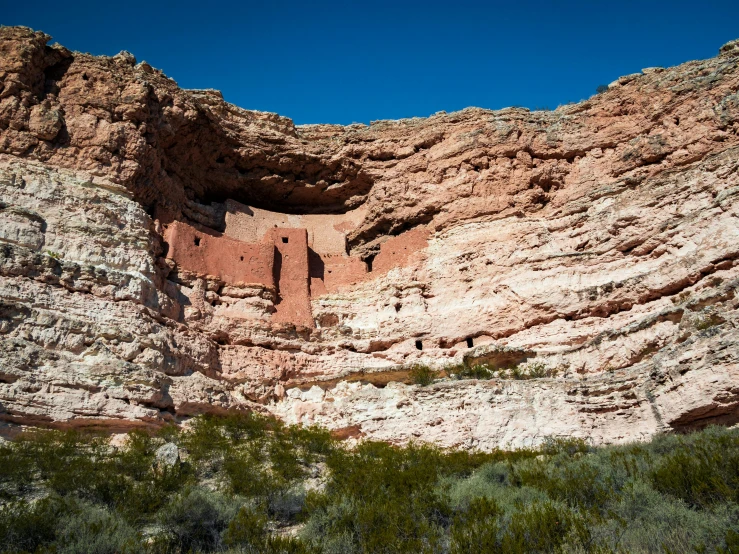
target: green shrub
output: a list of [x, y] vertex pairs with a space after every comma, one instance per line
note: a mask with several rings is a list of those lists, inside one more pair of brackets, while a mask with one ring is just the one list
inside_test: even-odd
[[[80, 432], [32, 431], [0, 447], [0, 552], [132, 552], [169, 553], [230, 551], [256, 553], [499, 552], [737, 552], [739, 536], [739, 429], [711, 428], [688, 435], [661, 435], [646, 443], [596, 448], [577, 438], [548, 439], [538, 448], [484, 453], [444, 449], [415, 444], [396, 446], [368, 440], [346, 450], [323, 429], [289, 426], [265, 417], [241, 414], [236, 416], [195, 418], [188, 432], [169, 427], [158, 433], [131, 432], [122, 447], [112, 448], [105, 437]], [[180, 446], [182, 462], [169, 467], [156, 462], [156, 449], [167, 441]], [[304, 521], [298, 538], [282, 536], [275, 530]], [[529, 364], [518, 369], [528, 375], [542, 374]]]
[[488, 380], [493, 378], [494, 374], [493, 370], [488, 365], [482, 364], [476, 364], [472, 366], [462, 366], [455, 374], [456, 378], [461, 379], [471, 379]]
[[537, 461], [531, 461], [521, 465], [514, 470], [517, 482], [523, 485], [539, 489], [546, 493], [549, 498], [556, 499], [578, 508], [588, 509], [602, 507], [613, 493], [612, 485], [608, 478], [601, 473], [598, 466], [585, 459], [570, 463], [549, 463]]
[[259, 551], [264, 545], [269, 534], [267, 527], [268, 520], [264, 515], [246, 507], [242, 507], [236, 515], [230, 522], [224, 534], [224, 544], [230, 547], [240, 547], [247, 551]]
[[551, 368], [547, 366], [542, 362], [532, 362], [530, 363], [520, 364], [515, 366], [508, 371], [504, 370], [500, 370], [500, 377], [517, 380], [521, 380], [556, 377], [560, 371], [556, 368]]
[[293, 443], [289, 441], [289, 437], [285, 436], [277, 436], [268, 443], [267, 450], [273, 476], [286, 483], [290, 483], [303, 476], [305, 472], [305, 466], [301, 462], [297, 456], [301, 453], [295, 447]]
[[27, 453], [23, 444], [19, 442], [0, 444], [0, 500], [10, 500], [27, 493], [32, 489], [34, 481], [34, 461], [32, 456]]
[[141, 552], [142, 546], [139, 534], [120, 517], [106, 509], [83, 503], [76, 503], [61, 517], [56, 527], [56, 536], [54, 552], [61, 554], [120, 554]]
[[528, 364], [527, 369], [527, 377], [531, 379], [537, 378], [556, 377], [559, 372], [556, 368], [551, 368], [547, 366], [542, 362], [536, 362]]
[[443, 455], [440, 450], [427, 446], [411, 445], [405, 448], [397, 448], [383, 443], [366, 442], [359, 445], [354, 452], [338, 451], [326, 459], [332, 474], [324, 495], [311, 495], [306, 503], [313, 514], [309, 526], [313, 533], [312, 540], [318, 543], [318, 537], [350, 537], [355, 549], [362, 552], [421, 552], [432, 551], [441, 543], [443, 535], [442, 527], [451, 514], [447, 500], [435, 490]]
[[0, 510], [0, 543], [3, 552], [35, 552], [45, 545], [52, 543], [56, 537], [56, 526], [59, 520], [66, 510], [65, 503], [57, 497], [48, 497], [33, 503], [20, 500], [4, 505]]
[[566, 438], [560, 437], [547, 437], [542, 444], [540, 448], [541, 452], [546, 455], [556, 455], [561, 454], [571, 457], [592, 452], [593, 450], [585, 439], [570, 437]]
[[619, 495], [614, 497], [608, 505], [608, 517], [602, 519], [593, 529], [593, 533], [599, 541], [615, 551], [632, 552], [692, 552], [701, 551], [701, 547], [721, 544], [727, 525], [730, 525], [731, 513], [711, 513], [691, 509], [683, 502], [661, 494], [645, 481], [636, 479], [628, 482]]
[[292, 522], [301, 512], [305, 506], [306, 492], [303, 487], [291, 487], [270, 496], [267, 503], [267, 510], [270, 516], [280, 522]]
[[432, 383], [438, 377], [438, 372], [428, 366], [420, 364], [416, 364], [410, 368], [409, 376], [411, 383], [422, 386], [426, 386]]
[[680, 447], [666, 455], [656, 466], [651, 474], [652, 481], [657, 490], [681, 499], [693, 506], [705, 508], [716, 503], [729, 502], [739, 502], [739, 436], [718, 428], [713, 428], [699, 435], [680, 440]]
[[248, 452], [242, 452], [233, 454], [227, 457], [223, 465], [223, 471], [230, 489], [233, 493], [245, 496], [250, 498], [265, 497], [284, 489], [285, 484], [271, 477], [269, 473], [264, 469], [262, 460]]
[[483, 497], [472, 499], [466, 510], [456, 515], [450, 530], [451, 554], [461, 554], [493, 552], [500, 551], [500, 543], [499, 536], [501, 532], [499, 519], [504, 513], [494, 500]]
[[739, 554], [739, 531], [730, 530], [726, 532], [725, 544], [726, 542], [725, 548], [721, 547], [718, 548], [718, 554]]
[[555, 552], [564, 544], [574, 525], [574, 515], [565, 507], [556, 505], [550, 501], [536, 502], [513, 513], [510, 523], [501, 540], [501, 552], [513, 554], [525, 554], [537, 552]]
[[157, 538], [158, 550], [172, 550], [184, 552], [195, 551], [213, 551], [221, 548], [223, 544], [222, 535], [240, 508], [239, 503], [222, 495], [199, 488], [190, 488], [179, 494], [157, 514], [157, 520], [163, 531]]
[[289, 443], [301, 449], [306, 459], [310, 461], [315, 460], [318, 455], [326, 455], [332, 452], [335, 446], [335, 442], [328, 430], [315, 426], [290, 426], [286, 430], [287, 439]]

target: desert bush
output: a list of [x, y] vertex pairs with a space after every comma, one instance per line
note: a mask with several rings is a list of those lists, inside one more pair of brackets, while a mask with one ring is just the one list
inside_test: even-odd
[[470, 502], [466, 510], [457, 513], [450, 529], [450, 554], [461, 554], [491, 552], [499, 551], [501, 546], [499, 536], [501, 532], [500, 521], [503, 512], [494, 500], [483, 496], [474, 499]]
[[557, 368], [551, 368], [547, 366], [542, 362], [532, 362], [517, 365], [508, 370], [501, 370], [499, 373], [500, 377], [509, 379], [520, 380], [543, 378], [552, 377], [556, 377], [559, 372]]
[[[158, 433], [131, 432], [122, 447], [112, 448], [104, 437], [80, 432], [33, 431], [0, 446], [0, 552], [141, 552], [162, 553], [207, 552], [276, 553], [508, 552], [737, 552], [739, 539], [739, 429], [711, 428], [688, 435], [665, 434], [645, 443], [595, 448], [579, 438], [547, 439], [540, 447], [487, 453], [443, 449], [415, 444], [396, 446], [368, 440], [346, 450], [323, 429], [292, 427], [262, 416], [197, 417], [187, 432], [169, 426]], [[167, 441], [180, 446], [182, 463], [167, 466], [156, 462], [156, 449]], [[298, 537], [280, 536], [276, 530], [304, 522]]]
[[33, 486], [34, 482], [34, 476], [33, 472], [34, 468], [33, 458], [27, 454], [23, 444], [18, 442], [0, 444], [0, 500], [11, 500], [19, 496], [27, 494]]
[[67, 510], [57, 523], [54, 552], [61, 554], [124, 554], [141, 552], [143, 546], [139, 534], [120, 516], [104, 508], [85, 503], [67, 504]]
[[717, 549], [718, 554], [735, 554], [739, 553], [739, 531], [732, 530], [728, 530], [726, 534], [725, 541], [725, 546]]
[[296, 538], [271, 535], [268, 529], [268, 519], [261, 514], [244, 506], [229, 524], [224, 534], [224, 541], [226, 545], [244, 554], [309, 554], [317, 551], [306, 543]]
[[316, 426], [291, 426], [286, 428], [285, 432], [290, 443], [301, 450], [307, 461], [314, 461], [318, 455], [326, 455], [332, 452], [335, 447], [335, 443], [329, 431]]
[[267, 497], [284, 489], [285, 483], [272, 478], [270, 474], [263, 468], [263, 459], [249, 452], [234, 453], [226, 458], [223, 467], [223, 472], [229, 488], [233, 493], [245, 496], [250, 498]]
[[308, 536], [315, 544], [320, 536], [339, 537], [350, 537], [355, 550], [362, 552], [430, 552], [440, 544], [443, 536], [442, 528], [451, 514], [447, 500], [436, 491], [434, 486], [443, 467], [439, 463], [443, 456], [440, 450], [427, 446], [410, 445], [406, 448], [397, 448], [383, 443], [367, 442], [358, 446], [355, 451], [337, 451], [327, 458], [327, 463], [331, 471], [331, 477], [324, 494], [309, 496], [307, 504], [313, 514], [309, 527], [313, 534]]
[[526, 486], [513, 485], [510, 479], [510, 464], [498, 462], [485, 465], [468, 477], [451, 476], [441, 480], [438, 486], [446, 493], [452, 508], [456, 512], [465, 511], [471, 503], [480, 498], [486, 498], [495, 501], [499, 507], [507, 513], [511, 513], [517, 506], [530, 504], [547, 500], [547, 494], [537, 489]]
[[608, 505], [608, 517], [602, 519], [591, 529], [596, 541], [614, 551], [633, 552], [697, 552], [712, 545], [717, 546], [721, 545], [726, 528], [731, 525], [731, 510], [724, 513], [711, 513], [691, 509], [684, 502], [664, 496], [657, 491], [646, 481], [637, 479], [629, 481], [618, 496], [614, 496]]
[[223, 545], [222, 535], [238, 512], [241, 506], [237, 500], [223, 495], [200, 488], [189, 488], [179, 494], [157, 514], [157, 522], [163, 531], [157, 535], [155, 544], [158, 551], [169, 552], [212, 551], [220, 549]]
[[438, 377], [438, 372], [426, 365], [416, 364], [410, 368], [409, 376], [411, 383], [420, 385], [421, 386], [426, 386], [432, 383]]
[[269, 497], [266, 507], [268, 514], [274, 519], [281, 522], [291, 522], [301, 513], [305, 505], [306, 495], [305, 489], [301, 486], [293, 486]]
[[484, 364], [477, 364], [470, 366], [461, 366], [454, 374], [457, 379], [475, 379], [486, 380], [494, 378], [494, 371], [488, 366]]
[[584, 460], [571, 463], [550, 463], [533, 460], [514, 469], [515, 481], [520, 484], [541, 490], [550, 498], [560, 500], [574, 507], [586, 509], [603, 507], [613, 492], [608, 478], [601, 473], [596, 465]]
[[522, 507], [513, 513], [507, 529], [501, 538], [501, 552], [513, 554], [525, 554], [537, 552], [555, 552], [564, 544], [574, 525], [574, 515], [565, 507], [547, 500], [543, 502], [534, 502], [530, 506]]
[[2, 552], [36, 552], [42, 547], [53, 542], [56, 537], [56, 526], [58, 521], [65, 512], [65, 502], [57, 497], [51, 496], [31, 503], [20, 499], [4, 505], [0, 510], [0, 545], [2, 545]]
[[592, 452], [594, 450], [585, 439], [573, 437], [547, 437], [540, 446], [540, 450], [543, 454], [552, 456], [555, 455], [563, 455], [571, 457]]
[[679, 447], [662, 458], [656, 465], [651, 474], [652, 481], [657, 490], [671, 495], [684, 501], [693, 506], [705, 508], [717, 503], [733, 502], [739, 504], [739, 436], [720, 428], [713, 428], [701, 434], [686, 437], [679, 441]]
[[262, 547], [269, 533], [267, 528], [268, 520], [265, 515], [246, 507], [242, 507], [236, 515], [229, 523], [227, 528], [224, 533], [224, 543], [230, 547], [240, 547], [247, 550], [257, 550]]
[[62, 554], [105, 554], [142, 552], [142, 545], [139, 535], [122, 517], [104, 508], [79, 500], [52, 495], [37, 501], [20, 501], [6, 505], [0, 509], [0, 552], [52, 552]]

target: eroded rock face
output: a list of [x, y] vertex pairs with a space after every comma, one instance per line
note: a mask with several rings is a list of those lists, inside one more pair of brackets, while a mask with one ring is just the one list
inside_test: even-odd
[[[548, 436], [580, 436], [607, 443], [645, 438], [657, 432], [739, 421], [739, 297], [739, 50], [730, 42], [715, 58], [623, 77], [594, 98], [549, 112], [471, 109], [426, 118], [347, 126], [298, 126], [284, 117], [229, 106], [216, 91], [188, 91], [127, 52], [108, 59], [70, 52], [26, 28], [0, 28], [0, 417], [14, 423], [103, 426], [114, 429], [179, 421], [201, 412], [260, 410], [294, 422], [323, 424], [348, 437], [372, 437], [390, 441], [431, 440], [443, 445], [486, 449], [536, 444]], [[442, 370], [466, 360], [554, 369], [557, 376], [527, 380], [443, 380], [427, 387], [406, 384], [409, 367], [420, 362]]]

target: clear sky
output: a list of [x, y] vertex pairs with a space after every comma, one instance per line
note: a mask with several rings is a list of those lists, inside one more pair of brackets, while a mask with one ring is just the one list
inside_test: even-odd
[[184, 88], [213, 88], [221, 90], [226, 100], [245, 108], [277, 112], [299, 123], [347, 123], [428, 115], [441, 110], [452, 111], [472, 106], [495, 109], [509, 106], [552, 107], [591, 96], [597, 86], [646, 67], [674, 65], [688, 60], [714, 57], [723, 43], [739, 37], [739, 0], [609, 1], [438, 1], [292, 2], [142, 1], [94, 1], [0, 0], [0, 25], [24, 25], [44, 31], [67, 48], [111, 56], [124, 49], [162, 70]]

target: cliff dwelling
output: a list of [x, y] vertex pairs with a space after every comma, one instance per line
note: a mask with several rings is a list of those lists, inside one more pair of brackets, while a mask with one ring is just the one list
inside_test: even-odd
[[362, 207], [339, 214], [286, 214], [258, 208], [229, 199], [225, 203], [224, 232], [198, 225], [175, 221], [165, 226], [164, 238], [169, 247], [167, 257], [181, 269], [199, 276], [213, 276], [229, 285], [245, 286], [256, 285], [274, 290], [276, 296], [271, 320], [276, 323], [287, 323], [308, 327], [316, 327], [311, 311], [311, 299], [388, 272], [407, 263], [411, 255], [426, 247], [428, 230], [423, 225], [383, 241], [377, 255], [365, 259], [349, 253], [346, 235], [356, 228], [366, 216], [366, 210]]

